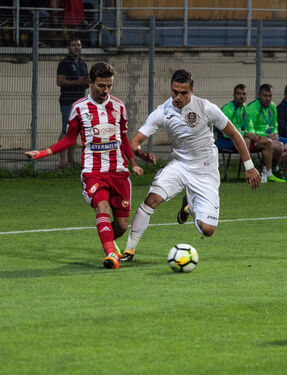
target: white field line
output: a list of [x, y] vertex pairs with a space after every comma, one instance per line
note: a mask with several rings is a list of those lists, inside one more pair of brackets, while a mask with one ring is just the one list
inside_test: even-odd
[[[83, 230], [90, 229], [96, 229], [96, 227], [71, 227], [69, 228], [60, 228], [42, 229], [28, 230], [18, 231], [0, 232], [0, 235], [21, 234], [28, 233], [30, 233], [47, 232], [62, 231]], [[274, 220], [278, 220], [287, 219], [287, 216], [282, 216], [278, 217], [269, 217], [249, 218], [229, 219], [219, 220], [220, 223], [236, 222], [255, 221]], [[153, 224], [149, 224], [150, 227], [161, 226], [169, 226], [178, 225], [178, 223], [173, 222], [175, 223], [165, 223]], [[190, 221], [185, 224], [192, 224], [194, 223]]]

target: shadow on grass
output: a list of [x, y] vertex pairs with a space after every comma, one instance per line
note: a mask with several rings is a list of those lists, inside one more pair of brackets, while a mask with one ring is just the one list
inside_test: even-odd
[[69, 263], [60, 267], [48, 269], [32, 269], [9, 271], [0, 271], [0, 279], [6, 279], [29, 278], [37, 278], [53, 276], [65, 276], [78, 273], [79, 274], [88, 274], [97, 271], [97, 272], [103, 270], [100, 266], [97, 266], [93, 264], [80, 262], [72, 262], [74, 263]]
[[261, 345], [259, 346], [287, 346], [287, 340], [277, 340], [275, 341], [271, 341], [259, 344]]

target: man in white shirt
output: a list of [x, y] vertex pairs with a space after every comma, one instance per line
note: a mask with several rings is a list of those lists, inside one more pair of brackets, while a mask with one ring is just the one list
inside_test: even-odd
[[183, 70], [178, 70], [173, 75], [171, 81], [171, 97], [150, 114], [146, 122], [138, 131], [131, 140], [131, 146], [136, 156], [145, 161], [156, 163], [156, 158], [154, 154], [142, 152], [139, 145], [159, 129], [164, 128], [168, 135], [172, 146], [172, 160], [161, 170], [157, 173], [151, 186], [147, 197], [138, 209], [134, 217], [130, 230], [125, 252], [119, 261], [131, 261], [134, 255], [135, 247], [149, 224], [150, 216], [159, 204], [170, 199], [185, 189], [190, 213], [194, 218], [194, 222], [200, 233], [206, 236], [212, 236], [216, 230], [219, 214], [219, 192], [220, 178], [218, 168], [218, 155], [217, 148], [214, 143], [213, 132], [213, 126], [217, 127], [233, 141], [240, 155], [246, 170], [246, 178], [252, 189], [256, 189], [260, 183], [260, 175], [254, 167], [244, 140], [235, 127], [217, 106], [204, 99], [199, 98], [193, 95], [193, 79], [190, 73]]

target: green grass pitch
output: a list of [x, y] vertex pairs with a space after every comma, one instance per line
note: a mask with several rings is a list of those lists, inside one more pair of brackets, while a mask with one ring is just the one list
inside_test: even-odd
[[[138, 247], [133, 263], [121, 265], [120, 270], [105, 270], [102, 266], [103, 252], [95, 229], [66, 230], [1, 234], [4, 232], [59, 228], [95, 227], [95, 214], [81, 196], [81, 186], [78, 177], [61, 178], [20, 178], [0, 180], [1, 213], [0, 218], [0, 284], [1, 301], [0, 316], [0, 362], [2, 375], [170, 375], [177, 374], [260, 375], [287, 374], [287, 281], [286, 277], [287, 259], [287, 184], [264, 184], [254, 193], [245, 182], [221, 184], [221, 220], [214, 237], [202, 239], [193, 224], [150, 225]], [[198, 267], [190, 274], [175, 274], [167, 266], [167, 253], [172, 246], [182, 242], [191, 244], [199, 251]], [[151, 220], [151, 224], [175, 223], [182, 194], [157, 209]], [[134, 178], [132, 215], [148, 191], [150, 177]], [[126, 234], [117, 242], [123, 249], [127, 238]]]

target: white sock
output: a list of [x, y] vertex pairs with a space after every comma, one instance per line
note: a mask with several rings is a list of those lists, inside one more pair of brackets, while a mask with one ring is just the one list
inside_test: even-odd
[[135, 249], [140, 239], [147, 228], [150, 220], [150, 216], [154, 211], [155, 210], [148, 206], [144, 203], [143, 202], [137, 210], [133, 219], [128, 238], [127, 242], [126, 249]]
[[268, 169], [267, 172], [267, 178], [271, 176], [272, 174], [272, 169]]

